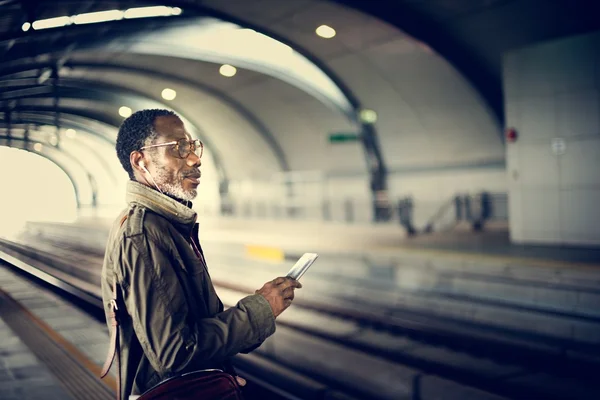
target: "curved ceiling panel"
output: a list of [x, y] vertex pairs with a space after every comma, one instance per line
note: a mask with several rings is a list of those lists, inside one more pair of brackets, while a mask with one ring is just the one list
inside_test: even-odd
[[[87, 53], [75, 53], [66, 65], [77, 67], [64, 76], [70, 77], [87, 75], [99, 81], [124, 82], [137, 88], [143, 87], [157, 94], [162, 90], [161, 80], [153, 76], [152, 83], [141, 77], [139, 83], [129, 74], [115, 73], [112, 68], [131, 68], [136, 61], [170, 78], [163, 83], [177, 89], [178, 97], [174, 100], [182, 110], [189, 108], [189, 118], [203, 127], [210, 135], [213, 142], [222, 152], [232, 179], [256, 177], [267, 178], [281, 169], [312, 170], [321, 170], [325, 172], [364, 165], [364, 158], [360, 145], [330, 147], [327, 141], [328, 133], [338, 131], [357, 131], [356, 126], [340, 113], [327, 109], [315, 98], [283, 81], [242, 69], [231, 79], [222, 77], [214, 64], [201, 62], [170, 59], [170, 64], [162, 57], [124, 54], [112, 55], [110, 65], [104, 64], [100, 67], [100, 60], [109, 56], [103, 52], [94, 56]], [[186, 88], [180, 92], [188, 95], [182, 102], [179, 93], [181, 87], [167, 82], [171, 80], [167, 66], [176, 65], [178, 74], [185, 76]], [[214, 95], [208, 96], [203, 89], [192, 90], [192, 82], [200, 84], [202, 88], [210, 87]], [[277, 169], [273, 157], [281, 152], [279, 164], [288, 167]], [[262, 128], [255, 123], [248, 127], [252, 118], [260, 119]], [[231, 160], [236, 160], [239, 165], [231, 167]], [[95, 64], [97, 68], [80, 68], [85, 65], [89, 67]], [[272, 137], [276, 144], [269, 143]]]
[[[461, 80], [448, 64], [435, 61], [435, 55], [419, 54], [420, 50], [415, 50], [416, 54], [398, 54], [367, 58], [354, 55], [348, 55], [331, 61], [343, 77], [352, 82], [357, 82], [356, 91], [378, 114], [378, 126], [385, 160], [390, 169], [409, 166], [432, 165], [467, 164], [476, 160], [504, 159], [504, 150], [500, 126], [469, 85], [461, 85]], [[374, 68], [373, 64], [379, 59], [380, 64]], [[379, 73], [373, 73], [373, 69], [379, 69]], [[364, 82], [362, 77], [369, 77]]]
[[[504, 150], [500, 123], [485, 100], [449, 62], [432, 51], [429, 47], [405, 34], [395, 27], [363, 13], [334, 3], [314, 0], [291, 0], [283, 3], [272, 0], [262, 0], [260, 4], [244, 5], [235, 0], [207, 0], [202, 3], [233, 16], [237, 21], [244, 21], [286, 38], [312, 53], [343, 80], [366, 108], [375, 110], [378, 115], [377, 126], [384, 158], [390, 170], [406, 166], [423, 165], [471, 164], [475, 161], [504, 158]], [[326, 41], [314, 34], [315, 28], [324, 22], [337, 30], [335, 38]]]
[[[325, 108], [317, 99], [283, 81], [242, 69], [233, 79], [221, 77], [214, 64], [195, 61], [190, 63], [156, 56], [144, 56], [125, 54], [118, 55], [100, 52], [93, 54], [85, 52], [72, 54], [70, 61], [61, 70], [61, 85], [78, 79], [95, 80], [89, 83], [90, 89], [101, 83], [130, 88], [147, 96], [157, 96], [166, 85], [177, 90], [177, 98], [171, 102], [188, 115], [190, 120], [209, 132], [214, 145], [220, 149], [232, 179], [268, 178], [282, 170], [293, 169], [306, 170], [339, 171], [349, 166], [354, 169], [365, 165], [361, 147], [355, 144], [348, 146], [328, 146], [327, 133], [338, 131], [357, 131], [356, 127], [343, 115]], [[185, 76], [178, 79], [164, 66], [177, 64], [177, 72]], [[136, 69], [135, 62], [141, 63], [155, 73]], [[26, 83], [23, 71], [17, 84]], [[169, 79], [160, 79], [163, 74]], [[110, 59], [111, 64], [103, 60]]]
[[322, 171], [324, 175], [348, 168], [365, 170], [365, 159], [362, 153], [362, 148], [358, 142], [340, 146], [328, 144], [328, 134], [334, 132], [358, 132], [356, 126], [338, 113], [333, 113], [326, 109], [314, 98], [298, 90], [284, 82], [272, 79], [266, 79], [231, 89], [230, 95], [245, 105], [256, 114], [261, 115], [264, 122], [277, 136], [293, 171]]
[[[124, 186], [126, 174], [115, 174], [119, 172], [115, 170], [115, 166], [119, 166], [117, 156], [106, 146], [98, 147], [96, 143], [90, 142], [91, 137], [86, 137], [81, 132], [79, 137], [72, 139], [65, 136], [61, 141], [60, 146], [67, 154], [77, 155], [81, 162], [94, 178], [97, 191], [97, 197], [96, 202], [99, 204], [112, 204], [120, 202], [122, 196], [117, 196], [119, 188]], [[66, 135], [62, 131], [61, 135]]]
[[[94, 166], [89, 166], [98, 180], [100, 176], [105, 176], [106, 182], [114, 187], [124, 182], [127, 177], [123, 170], [118, 167], [118, 159], [116, 155], [114, 144], [107, 142], [91, 132], [81, 129], [73, 135], [72, 130], [68, 132], [66, 126], [63, 126], [60, 133], [62, 138], [61, 145], [64, 149], [69, 150], [71, 145], [76, 147], [72, 153], [81, 154], [85, 154], [85, 162], [93, 161]], [[95, 171], [103, 171], [105, 174], [99, 174]], [[100, 194], [105, 195], [105, 193]]]
[[120, 53], [161, 55], [176, 58], [182, 58], [224, 64], [228, 63], [285, 81], [321, 100], [325, 105], [338, 109], [350, 117], [354, 114], [353, 107], [337, 85], [321, 70], [291, 47], [251, 29], [243, 29], [238, 25], [211, 18], [201, 17], [171, 24], [158, 31], [127, 35], [99, 45], [104, 51]]
[[[117, 136], [117, 127], [77, 115], [61, 113], [59, 115], [59, 125], [63, 127], [75, 129], [76, 131], [81, 130], [94, 136], [103, 142], [113, 147]], [[53, 126], [56, 121], [56, 114], [51, 111], [38, 111], [34, 112], [12, 111], [12, 122], [17, 124], [34, 125], [48, 125]]]
[[[162, 56], [136, 53], [138, 36], [129, 36], [105, 42], [91, 52], [72, 47], [60, 72], [60, 76], [79, 77], [77, 64], [94, 62], [99, 67], [106, 68], [106, 72], [93, 71], [93, 75], [85, 73], [85, 78], [133, 87], [136, 91], [151, 90], [158, 94], [157, 72], [166, 69], [171, 74], [192, 76], [203, 86], [219, 86], [216, 92], [227, 93], [218, 100], [204, 101], [203, 96], [196, 89], [185, 95], [186, 88], [178, 88], [179, 109], [191, 109], [188, 115], [197, 115], [199, 106], [207, 113], [199, 115], [197, 124], [205, 129], [210, 125], [211, 139], [220, 143], [216, 147], [228, 153], [227, 159], [232, 160], [227, 169], [238, 179], [264, 179], [290, 167], [288, 157], [294, 157], [294, 168], [316, 170], [344, 169], [343, 165], [332, 160], [325, 146], [328, 133], [334, 131], [359, 131], [351, 121], [355, 116], [355, 111], [337, 86], [320, 70], [289, 47], [256, 32], [206, 17], [203, 24], [191, 25], [189, 20], [176, 27], [166, 28], [167, 32], [180, 32], [192, 29], [198, 35], [208, 38], [226, 34], [230, 48], [222, 46], [215, 59], [215, 48], [199, 48], [196, 40], [190, 42], [167, 35], [143, 35], [140, 51], [157, 52], [167, 37], [172, 50], [170, 58], [168, 51], [161, 51]], [[240, 38], [254, 45], [250, 62], [247, 67], [261, 73], [241, 68], [234, 79], [228, 80], [219, 75], [215, 64], [197, 61], [203, 59], [221, 62], [227, 61], [226, 57], [241, 57]], [[2, 69], [22, 84], [28, 75], [16, 72], [19, 68], [25, 68], [50, 58], [42, 56], [34, 59], [16, 59]], [[149, 60], [143, 67], [156, 72], [145, 78], [145, 71], [133, 77], [122, 72], [114, 73], [108, 70], [116, 64], [131, 67]], [[357, 166], [356, 159], [363, 156], [361, 146], [337, 147], [337, 153], [347, 153], [350, 166]], [[240, 95], [247, 100], [241, 102], [230, 92], [246, 87], [253, 87]], [[127, 52], [115, 53], [119, 43], [128, 43]], [[177, 46], [188, 49], [180, 53], [188, 60], [175, 57]], [[164, 85], [178, 86], [169, 79], [163, 79]], [[71, 103], [60, 102], [62, 106], [77, 107]], [[258, 48], [269, 53], [257, 55]], [[230, 101], [223, 101], [223, 97], [234, 100], [237, 107]], [[257, 137], [254, 132], [269, 130]], [[285, 152], [282, 148], [281, 140], [286, 140]], [[335, 103], [328, 111], [323, 107], [324, 103], [330, 106]], [[246, 65], [238, 59], [236, 66]], [[22, 105], [28, 105], [27, 100], [21, 100]], [[277, 162], [284, 168], [274, 168]], [[264, 148], [263, 141], [272, 149]], [[154, 48], [149, 43], [159, 43]], [[239, 166], [230, 167], [236, 161]], [[262, 97], [265, 101], [257, 102]], [[212, 83], [220, 80], [218, 85]]]
[[[79, 52], [72, 55], [65, 67], [74, 66], [65, 76], [84, 76], [101, 81], [109, 81], [115, 84], [121, 81], [139, 88], [149, 89], [155, 95], [162, 90], [161, 80], [151, 73], [152, 81], [145, 79], [146, 71], [139, 71], [139, 84], [129, 73], [125, 74], [120, 70], [116, 73], [113, 69], [119, 68], [135, 70], [133, 65], [137, 62], [155, 71], [157, 75], [164, 74], [170, 78], [162, 82], [177, 89], [178, 96], [173, 102], [180, 102], [180, 82], [170, 75], [175, 64], [181, 80], [185, 80], [185, 90], [181, 91], [189, 96], [177, 106], [189, 110], [188, 117], [209, 132], [211, 139], [223, 155], [232, 179], [240, 179], [254, 177], [268, 178], [282, 169], [336, 171], [348, 168], [364, 170], [364, 158], [361, 147], [357, 144], [341, 146], [330, 146], [327, 139], [329, 133], [339, 131], [357, 132], [357, 127], [342, 114], [325, 108], [317, 99], [283, 81], [250, 71], [240, 69], [235, 77], [228, 79], [218, 74], [218, 67], [210, 63], [177, 59], [166, 60], [159, 56], [104, 53], [92, 54]], [[287, 167], [277, 169], [273, 157], [280, 153], [279, 164]], [[260, 127], [256, 123], [247, 125], [254, 118], [259, 119]], [[194, 82], [202, 87], [192, 91]], [[101, 62], [102, 59], [110, 59], [111, 64]], [[239, 164], [232, 166], [232, 159]], [[209, 87], [212, 95], [206, 93]]]
[[[99, 204], [121, 204], [123, 200], [123, 190], [128, 177], [117, 158], [114, 148], [114, 140], [107, 141], [105, 137], [81, 128], [79, 124], [74, 124], [69, 120], [78, 118], [72, 115], [61, 112], [61, 126], [79, 128], [74, 139], [68, 138], [65, 130], [60, 133], [65, 135], [61, 140], [61, 144], [71, 141], [76, 142], [90, 143], [87, 148], [92, 147], [98, 153], [95, 162], [80, 145], [76, 151], [72, 146], [62, 146], [65, 154], [77, 161], [79, 165], [89, 172], [95, 183], [98, 195], [97, 200]], [[27, 105], [22, 106], [29, 110], [29, 112], [13, 111], [14, 116], [12, 122], [16, 124], [22, 122], [31, 125], [41, 125], [41, 121], [51, 119], [54, 123], [53, 116], [47, 115], [39, 115], [39, 109], [43, 107], [40, 103], [47, 103], [47, 99], [33, 99], [26, 99]], [[214, 167], [215, 163], [211, 153], [207, 152], [203, 158], [203, 191], [212, 195], [211, 199], [221, 183], [219, 175]], [[85, 109], [85, 101], [63, 99], [60, 104], [65, 103], [70, 107], [69, 112], [74, 113], [80, 112], [79, 106]], [[55, 128], [52, 126], [45, 136], [37, 137], [32, 135], [31, 140], [48, 141], [54, 136]], [[93, 107], [97, 110], [101, 108], [102, 104], [90, 101], [87, 107]], [[43, 112], [48, 113], [51, 107], [47, 107]], [[94, 126], [93, 122], [82, 126]], [[97, 122], [96, 126], [103, 126]], [[66, 150], [75, 150], [70, 153]], [[102, 158], [101, 162], [98, 157]]]
[[[89, 82], [92, 86], [96, 83], [106, 83], [124, 88], [131, 88], [147, 97], [159, 96], [162, 90], [167, 87], [176, 90], [177, 97], [167, 104], [184, 115], [196, 126], [200, 126], [210, 139], [211, 145], [218, 149], [230, 179], [235, 179], [263, 171], [278, 171], [289, 168], [287, 160], [273, 132], [246, 107], [238, 102], [232, 103], [231, 98], [223, 98], [191, 85], [143, 74], [109, 68], [105, 69], [72, 68], [68, 74], [68, 80], [75, 79], [94, 80]], [[207, 75], [212, 65], [198, 63], [196, 67], [199, 76]], [[168, 61], [164, 58], [163, 63]]]
[[[66, 81], [65, 85], [59, 84], [56, 90], [60, 97], [59, 105], [61, 110], [88, 117], [116, 127], [122, 122], [123, 118], [118, 113], [121, 105], [126, 105], [134, 111], [145, 108], [172, 108], [151, 99], [141, 97], [138, 93], [127, 92], [123, 86], [109, 88], [83, 82], [78, 83], [71, 81], [69, 87]], [[0, 93], [0, 103], [18, 99], [19, 104], [18, 109], [23, 110], [34, 109], [38, 111], [44, 110], [50, 112], [54, 111], [54, 100], [55, 88], [51, 86], [36, 86], [23, 89], [15, 89]], [[210, 141], [206, 140], [205, 135], [199, 133], [195, 125], [185, 118], [185, 114], [179, 113], [191, 134], [207, 142], [207, 153], [211, 152], [214, 147]], [[214, 152], [211, 156], [217, 166], [222, 169], [211, 175], [218, 176], [220, 180], [227, 179], [221, 160], [216, 160]], [[91, 115], [89, 110], [94, 110]]]

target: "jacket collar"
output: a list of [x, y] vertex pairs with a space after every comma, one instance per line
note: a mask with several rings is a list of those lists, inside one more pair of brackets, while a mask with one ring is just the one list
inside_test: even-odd
[[191, 230], [196, 222], [197, 218], [197, 213], [190, 208], [174, 199], [159, 192], [139, 182], [130, 180], [127, 184], [126, 195], [126, 200], [128, 204], [137, 203], [164, 217], [177, 224], [184, 225], [187, 229]]

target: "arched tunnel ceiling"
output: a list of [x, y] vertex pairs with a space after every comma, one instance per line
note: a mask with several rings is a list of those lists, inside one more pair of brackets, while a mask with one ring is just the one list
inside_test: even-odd
[[[114, 150], [114, 142], [113, 135], [107, 133], [108, 128], [90, 120], [65, 114], [60, 115], [60, 129], [56, 130], [54, 113], [49, 114], [36, 110], [35, 113], [23, 112], [15, 112], [9, 124], [5, 121], [0, 121], [0, 145], [19, 148], [47, 158], [56, 162], [67, 175], [72, 182], [77, 196], [77, 203], [84, 205], [98, 203], [115, 203], [121, 196], [114, 197], [117, 189], [124, 183], [125, 177], [118, 167], [118, 163]], [[76, 132], [66, 132], [71, 128]]]
[[[422, 2], [407, 0], [387, 2], [305, 0], [204, 0], [161, 3], [183, 7], [185, 13], [203, 13], [271, 34], [305, 54], [341, 82], [352, 103], [374, 109], [378, 114], [377, 128], [385, 160], [390, 170], [426, 165], [469, 164], [503, 159], [504, 153], [501, 137], [502, 110], [497, 97], [500, 86], [500, 56], [508, 48], [557, 35], [579, 32], [599, 27], [597, 20], [583, 19], [583, 26], [576, 27], [557, 18], [562, 9], [580, 17], [586, 13], [582, 2], [524, 0], [520, 1], [466, 0], [459, 1], [437, 0]], [[17, 78], [16, 71], [27, 71], [27, 66], [58, 60], [70, 69], [64, 80], [116, 85], [154, 99], [162, 85], [177, 88], [179, 96], [172, 105], [184, 111], [212, 141], [229, 173], [236, 178], [266, 175], [288, 167], [293, 170], [320, 170], [331, 173], [359, 173], [366, 170], [359, 146], [327, 146], [327, 132], [353, 129], [354, 125], [341, 113], [326, 109], [320, 100], [292, 86], [290, 82], [243, 67], [233, 79], [225, 79], [218, 75], [216, 66], [197, 57], [182, 58], [185, 52], [173, 54], [139, 54], [132, 48], [117, 47], [86, 49], [85, 42], [73, 46], [74, 38], [94, 28], [94, 40], [112, 38], [135, 27], [137, 38], [168, 23], [152, 19], [148, 21], [121, 21], [91, 28], [78, 26], [40, 32], [21, 33], [20, 25], [27, 20], [151, 3], [147, 2], [52, 2], [52, 7], [26, 8], [30, 3], [5, 0], [0, 5], [7, 12], [0, 19], [0, 54], [4, 54], [0, 74]], [[62, 110], [116, 124], [121, 120], [109, 104], [100, 105], [80, 99], [75, 102], [61, 101]], [[314, 28], [323, 22], [336, 28], [338, 34], [333, 40], [324, 40], [314, 35]], [[50, 99], [37, 101], [35, 107], [24, 99], [19, 107], [51, 111]], [[518, 20], [536, 9], [544, 11], [530, 21]], [[226, 59], [205, 57], [214, 62], [231, 61]], [[484, 26], [496, 26], [495, 30], [485, 31]], [[12, 105], [5, 102], [0, 105], [5, 110]], [[195, 82], [198, 87], [190, 87], [184, 82]], [[508, 35], [498, 30], [510, 27]]]
[[[508, 50], [525, 46], [536, 42], [600, 29], [600, 20], [593, 0], [405, 0], [383, 1], [361, 0], [293, 0], [282, 2], [275, 0], [257, 0], [250, 2], [242, 0], [190, 0], [181, 3], [198, 3], [251, 24], [264, 28], [285, 38], [291, 38], [318, 56], [320, 41], [312, 34], [318, 24], [328, 24], [336, 28], [342, 46], [337, 49], [343, 51], [345, 46], [351, 48], [356, 44], [364, 48], [370, 41], [380, 41], [386, 36], [383, 21], [416, 39], [420, 44], [430, 48], [447, 60], [478, 89], [499, 118], [503, 118], [502, 89], [502, 55]], [[361, 16], [348, 12], [348, 8], [362, 12]], [[304, 36], [303, 40], [298, 40], [298, 34]]]
[[[127, 66], [142, 61], [145, 66], [166, 64], [164, 57], [157, 57], [128, 55], [120, 58], [120, 63], [92, 62], [90, 54], [83, 59], [74, 55], [62, 76], [58, 87], [66, 87], [86, 89], [83, 93], [61, 91], [61, 97], [66, 98], [73, 96], [89, 97], [96, 88], [118, 91], [133, 91], [150, 98], [156, 98], [158, 93], [166, 86], [176, 89], [179, 97], [167, 105], [179, 110], [204, 132], [209, 132], [212, 145], [225, 155], [224, 164], [231, 178], [243, 178], [249, 175], [258, 177], [266, 171], [272, 172], [287, 168], [291, 159], [294, 169], [303, 169], [306, 161], [305, 151], [311, 153], [311, 162], [325, 157], [316, 147], [323, 148], [323, 136], [317, 133], [333, 129], [348, 127], [348, 123], [343, 116], [328, 112], [313, 98], [280, 81], [266, 77], [261, 78], [248, 71], [240, 72], [239, 85], [224, 98], [220, 89], [204, 90], [204, 84], [197, 88], [190, 87], [194, 82], [160, 78], [138, 72]], [[45, 106], [50, 107], [53, 90], [49, 85], [26, 89], [18, 88], [36, 84], [35, 79], [26, 80], [27, 73], [21, 73], [18, 77], [3, 86], [4, 95], [0, 94], [1, 99], [15, 93], [26, 96], [28, 90], [36, 90], [29, 96], [46, 97]], [[121, 103], [93, 108], [95, 112], [104, 112], [108, 121], [122, 119], [116, 114], [120, 105], [132, 105], [124, 98]], [[192, 67], [200, 76], [218, 78], [214, 65], [194, 63]], [[280, 96], [270, 96], [270, 106], [252, 101], [266, 91]], [[279, 134], [277, 139], [268, 127], [274, 127]], [[32, 103], [21, 97], [21, 107]], [[281, 149], [279, 143], [286, 144], [287, 148]], [[295, 119], [298, 123], [290, 125], [290, 121]], [[322, 160], [321, 165], [327, 165], [327, 160]], [[220, 79], [225, 85], [229, 81]], [[69, 107], [75, 107], [76, 103], [71, 103]], [[66, 105], [65, 101], [61, 101], [60, 105]], [[276, 158], [281, 153], [281, 159]]]
[[467, 77], [488, 99], [493, 108], [502, 111], [503, 107], [502, 82], [502, 55], [509, 50], [526, 46], [541, 41], [588, 32], [600, 29], [600, 21], [595, 0], [433, 0], [421, 1], [407, 0], [385, 1], [357, 0], [335, 0], [336, 2], [353, 7], [402, 28], [405, 32], [427, 44], [448, 60]]
[[[0, 106], [0, 112], [10, 112], [10, 124], [31, 123], [38, 125], [41, 123], [56, 124], [56, 112], [58, 112], [58, 120], [61, 127], [71, 127], [92, 136], [103, 139], [100, 147], [92, 147], [96, 152], [100, 152], [109, 162], [111, 169], [110, 174], [124, 178], [126, 175], [118, 162], [114, 148], [117, 128], [123, 119], [116, 113], [120, 104], [127, 104], [139, 108], [156, 108], [159, 104], [132, 92], [128, 92], [122, 87], [103, 86], [97, 82], [90, 83], [74, 80], [65, 80], [56, 87], [39, 85], [32, 87], [20, 88], [18, 84], [12, 87], [6, 85], [0, 92], [0, 103], [5, 99], [19, 103], [9, 108]], [[105, 175], [106, 165], [91, 164], [87, 162], [89, 155], [85, 152], [77, 152], [72, 155], [79, 162], [83, 162], [92, 174]], [[215, 154], [208, 153], [210, 162], [207, 168], [209, 180], [219, 180], [224, 178], [219, 171], [214, 171], [213, 165], [218, 168], [222, 166], [221, 160], [215, 158]], [[105, 196], [115, 191], [115, 187], [104, 185], [99, 192]], [[60, 98], [59, 104], [54, 104], [54, 97], [55, 89]], [[0, 119], [0, 124], [8, 125], [6, 116]], [[191, 130], [192, 135], [198, 136], [195, 131]], [[78, 136], [78, 140], [83, 140], [83, 136]], [[103, 146], [108, 148], [102, 153]], [[74, 117], [77, 122], [73, 122]]]
[[[61, 100], [57, 104], [61, 107], [70, 107], [70, 109], [79, 109], [84, 113], [88, 113], [88, 109], [93, 110], [96, 115], [94, 119], [113, 125], [116, 129], [120, 124], [123, 118], [118, 115], [119, 106], [125, 105], [135, 110], [145, 108], [174, 108], [182, 117], [188, 119], [185, 111], [181, 112], [175, 105], [166, 105], [154, 95], [146, 93], [144, 88], [155, 85], [156, 81], [142, 80], [139, 84], [139, 90], [131, 88], [117, 80], [112, 84], [97, 79], [85, 80], [73, 76], [61, 80], [55, 85], [41, 85], [21, 77], [17, 81], [8, 82], [0, 91], [0, 102], [19, 102], [15, 109], [21, 109], [35, 105], [49, 108], [53, 107], [53, 98], [57, 92]], [[202, 131], [198, 131], [195, 127], [203, 127], [192, 120], [193, 124], [188, 124], [188, 128], [193, 135], [201, 138], [206, 144], [208, 150], [217, 163], [218, 168], [224, 168], [220, 154], [214, 144]], [[121, 76], [120, 80], [139, 80], [138, 76]], [[69, 72], [75, 76], [74, 69]]]

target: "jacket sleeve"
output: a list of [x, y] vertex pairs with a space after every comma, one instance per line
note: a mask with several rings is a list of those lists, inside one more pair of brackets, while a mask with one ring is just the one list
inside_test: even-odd
[[174, 268], [180, 268], [172, 263], [168, 252], [145, 235], [138, 235], [125, 240], [122, 248], [121, 261], [123, 297], [128, 312], [132, 319], [134, 330], [143, 349], [152, 366], [163, 380], [179, 372], [191, 363], [220, 362], [246, 349], [251, 348], [261, 343], [275, 331], [275, 320], [269, 303], [260, 295], [250, 295], [239, 301], [236, 306], [218, 314], [214, 317], [195, 321], [190, 315], [190, 311]]

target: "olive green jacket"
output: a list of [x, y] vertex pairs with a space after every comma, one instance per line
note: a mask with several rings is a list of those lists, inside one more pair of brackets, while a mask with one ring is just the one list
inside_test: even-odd
[[132, 394], [140, 394], [163, 380], [183, 372], [208, 368], [227, 369], [231, 357], [238, 353], [250, 351], [275, 332], [275, 321], [270, 305], [263, 296], [256, 294], [245, 297], [225, 312], [211, 281], [198, 239], [197, 214], [189, 207], [138, 182], [130, 181], [127, 187], [127, 201], [129, 205], [118, 217], [109, 235], [102, 271], [102, 293], [108, 328], [112, 329], [108, 318], [113, 279], [117, 279], [117, 299], [120, 324], [121, 397], [125, 400]]

